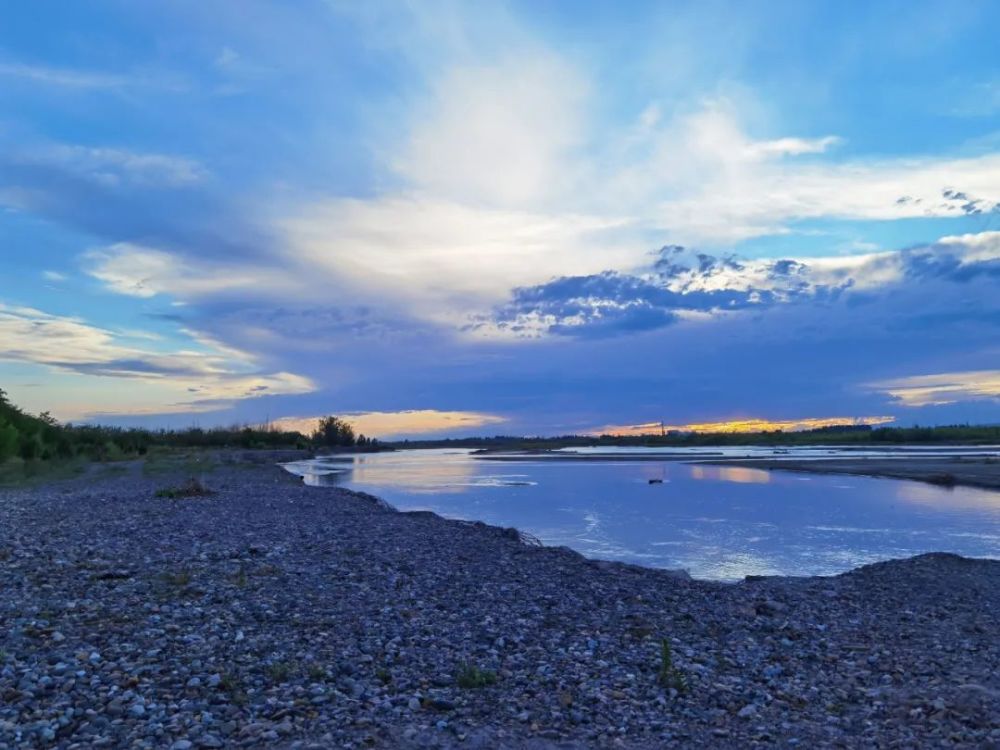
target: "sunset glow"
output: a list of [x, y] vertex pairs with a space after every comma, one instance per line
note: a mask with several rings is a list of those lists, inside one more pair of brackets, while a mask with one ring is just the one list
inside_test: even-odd
[[807, 418], [796, 420], [771, 420], [760, 418], [750, 418], [737, 420], [670, 425], [653, 422], [636, 425], [611, 425], [587, 432], [587, 434], [629, 436], [655, 435], [666, 432], [721, 433], [749, 433], [771, 431], [798, 431], [830, 427], [865, 425], [874, 426], [888, 424], [896, 421], [894, 416], [866, 416], [864, 417], [841, 417]]

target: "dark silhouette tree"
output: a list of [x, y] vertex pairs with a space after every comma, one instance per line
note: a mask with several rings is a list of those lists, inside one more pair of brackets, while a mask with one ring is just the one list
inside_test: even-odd
[[314, 442], [319, 446], [332, 447], [353, 447], [356, 443], [354, 429], [349, 423], [339, 417], [331, 416], [322, 417], [312, 437]]

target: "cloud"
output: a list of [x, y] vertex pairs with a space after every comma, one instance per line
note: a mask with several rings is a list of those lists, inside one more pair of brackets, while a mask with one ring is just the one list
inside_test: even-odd
[[614, 217], [541, 214], [529, 211], [482, 208], [448, 200], [408, 195], [370, 201], [338, 199], [309, 207], [298, 216], [283, 222], [287, 244], [286, 261], [308, 267], [316, 285], [334, 284], [353, 302], [377, 301], [419, 319], [461, 324], [470, 309], [501, 300], [511, 288], [571, 269], [592, 273], [611, 265], [631, 265], [638, 253], [617, 240], [614, 233], [623, 223]]
[[584, 276], [562, 277], [538, 286], [514, 288], [509, 301], [495, 308], [490, 315], [476, 316], [470, 328], [480, 333], [535, 337], [545, 334], [596, 337], [622, 334], [664, 327], [697, 313], [725, 314], [746, 310], [762, 310], [775, 305], [802, 303], [828, 303], [843, 296], [880, 294], [895, 286], [927, 282], [963, 283], [978, 278], [1000, 278], [1000, 232], [942, 238], [931, 245], [869, 255], [812, 259], [741, 259], [733, 255], [720, 257], [689, 251], [679, 245], [664, 246], [647, 272], [633, 276], [610, 271]]
[[758, 418], [745, 418], [729, 420], [675, 425], [653, 422], [635, 425], [609, 425], [588, 431], [588, 434], [600, 435], [604, 434], [640, 436], [672, 431], [702, 433], [742, 433], [772, 431], [799, 431], [833, 427], [867, 425], [874, 426], [888, 424], [896, 421], [894, 416], [861, 416], [857, 417], [809, 417], [789, 420]]
[[181, 255], [130, 243], [122, 242], [97, 250], [88, 251], [82, 257], [87, 274], [102, 282], [111, 291], [131, 297], [150, 298], [164, 293], [184, 299], [196, 299], [213, 294], [222, 295], [253, 288], [265, 296], [276, 296], [293, 291], [289, 286], [290, 281], [281, 270], [246, 263], [236, 270], [230, 263], [188, 260]]
[[120, 148], [102, 147], [88, 147], [64, 144], [59, 144], [28, 151], [17, 157], [18, 161], [62, 168], [80, 176], [112, 186], [127, 184], [142, 186], [156, 186], [179, 187], [192, 185], [205, 179], [208, 173], [203, 165], [190, 158], [163, 154], [138, 152]]
[[163, 398], [163, 390], [179, 400], [172, 402], [155, 401], [145, 408], [161, 412], [205, 410], [207, 403], [216, 409], [232, 401], [266, 395], [303, 394], [316, 389], [309, 378], [287, 372], [260, 372], [251, 355], [218, 344], [209, 337], [192, 334], [189, 345], [167, 350], [158, 338], [127, 331], [115, 331], [91, 325], [78, 318], [53, 315], [32, 308], [8, 306], [0, 303], [0, 360], [38, 365], [73, 375], [119, 379], [159, 387], [155, 398]]
[[842, 142], [842, 139], [836, 136], [826, 136], [818, 138], [806, 138], [786, 137], [769, 141], [761, 141], [749, 144], [747, 148], [747, 154], [754, 157], [763, 158], [774, 156], [794, 156], [798, 155], [824, 153], [829, 148]]
[[527, 54], [518, 54], [485, 64], [474, 64], [451, 68], [432, 83], [430, 93], [417, 107], [401, 152], [391, 158], [391, 166], [415, 190], [444, 198], [461, 199], [467, 203], [535, 209], [571, 187], [574, 182], [572, 164], [579, 156], [577, 151], [583, 141], [583, 100], [588, 86], [576, 70], [557, 57], [537, 50]]
[[652, 130], [635, 149], [636, 162], [612, 175], [606, 186], [639, 206], [645, 221], [687, 244], [730, 243], [749, 238], [791, 232], [793, 223], [808, 219], [877, 220], [965, 215], [964, 203], [944, 194], [949, 189], [977, 195], [983, 210], [994, 210], [1000, 201], [1000, 155], [993, 153], [963, 158], [935, 156], [896, 158], [853, 157], [835, 162], [785, 158], [820, 153], [838, 140], [834, 137], [806, 139], [791, 137], [757, 141], [745, 134], [733, 103], [724, 99], [707, 102], [701, 109]]
[[129, 83], [128, 77], [114, 74], [13, 63], [0, 63], [0, 77], [19, 79], [34, 84], [50, 85], [60, 87], [80, 89], [112, 89], [121, 88]]
[[[587, 139], [583, 84], [561, 82], [574, 76], [547, 60], [529, 58], [508, 70], [509, 63], [445, 73], [432, 85], [430, 101], [419, 109], [399, 150], [388, 149], [383, 161], [394, 178], [382, 192], [368, 199], [331, 198], [308, 201], [276, 221], [285, 243], [286, 262], [306, 262], [329, 282], [348, 288], [354, 302], [382, 298], [424, 320], [456, 323], [470, 307], [497, 304], [510, 289], [540, 285], [558, 277], [635, 272], [647, 263], [648, 238], [668, 236], [682, 243], [711, 248], [761, 236], [791, 234], [802, 220], [885, 220], [993, 214], [1000, 202], [1000, 154], [966, 157], [849, 158], [833, 163], [819, 160], [838, 140], [835, 136], [753, 139], [744, 132], [730, 103], [710, 100], [701, 109], [663, 121], [644, 113], [631, 132], [614, 133], [599, 143]], [[559, 114], [527, 103], [544, 98]], [[540, 72], [513, 75], [537, 66]], [[540, 111], [546, 122], [532, 119]]]
[[[352, 425], [357, 433], [384, 439], [396, 439], [404, 437], [465, 431], [470, 435], [480, 427], [502, 424], [508, 420], [503, 416], [478, 412], [448, 411], [423, 409], [392, 412], [347, 413], [340, 416]], [[284, 417], [274, 421], [274, 425], [282, 429], [295, 430], [308, 435], [315, 431], [319, 418]]]
[[916, 407], [950, 404], [963, 401], [992, 400], [1000, 399], [1000, 370], [981, 370], [977, 371], [956, 372], [909, 376], [871, 383], [869, 387], [885, 393], [905, 406]]

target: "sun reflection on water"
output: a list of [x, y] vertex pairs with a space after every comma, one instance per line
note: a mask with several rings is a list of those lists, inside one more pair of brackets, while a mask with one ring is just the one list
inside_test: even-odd
[[728, 466], [691, 465], [690, 470], [691, 478], [698, 480], [724, 481], [745, 484], [769, 484], [772, 479], [771, 473], [763, 470], [744, 467]]

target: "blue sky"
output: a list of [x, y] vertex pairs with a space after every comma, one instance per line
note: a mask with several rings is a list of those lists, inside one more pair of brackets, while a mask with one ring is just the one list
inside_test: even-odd
[[348, 414], [375, 435], [550, 433], [755, 419], [798, 423], [808, 419], [893, 417], [897, 424], [1000, 421], [1000, 59], [995, 40], [1000, 11], [995, 3], [877, 2], [468, 3], [426, 2], [41, 2], [8, 4], [0, 31], [0, 385], [25, 407], [67, 419], [166, 425], [212, 424]]

